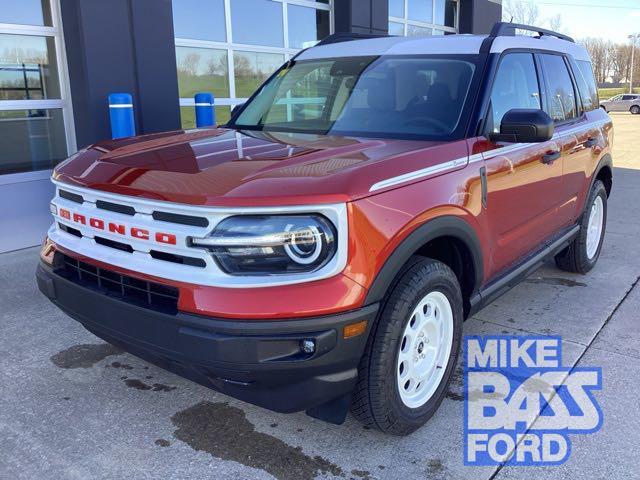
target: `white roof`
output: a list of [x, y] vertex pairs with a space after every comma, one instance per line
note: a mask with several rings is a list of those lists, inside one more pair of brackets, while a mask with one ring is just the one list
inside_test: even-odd
[[[478, 54], [486, 35], [450, 35], [446, 36], [418, 37], [384, 37], [349, 41], [322, 45], [305, 50], [295, 59], [300, 60], [318, 59], [352, 56], [408, 55], [427, 54]], [[559, 52], [571, 55], [577, 60], [590, 60], [587, 51], [580, 45], [550, 36], [534, 37], [517, 35], [497, 37], [492, 43], [491, 53], [500, 53], [507, 49], [516, 48], [544, 50]]]

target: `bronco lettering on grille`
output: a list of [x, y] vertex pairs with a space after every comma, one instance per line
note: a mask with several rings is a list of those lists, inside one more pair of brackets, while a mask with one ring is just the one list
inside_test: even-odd
[[133, 227], [128, 227], [125, 225], [108, 221], [98, 218], [90, 217], [77, 213], [73, 213], [66, 209], [61, 208], [59, 213], [62, 218], [77, 224], [88, 225], [99, 230], [103, 230], [123, 236], [128, 236], [140, 240], [150, 240], [152, 237], [156, 242], [171, 245], [176, 245], [177, 241], [176, 235], [158, 231], [152, 234], [149, 230], [143, 228]]

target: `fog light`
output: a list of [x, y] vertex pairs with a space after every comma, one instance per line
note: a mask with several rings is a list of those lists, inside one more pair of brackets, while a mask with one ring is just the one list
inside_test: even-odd
[[304, 353], [311, 354], [315, 352], [315, 344], [314, 340], [307, 339], [302, 341], [302, 343], [301, 348]]

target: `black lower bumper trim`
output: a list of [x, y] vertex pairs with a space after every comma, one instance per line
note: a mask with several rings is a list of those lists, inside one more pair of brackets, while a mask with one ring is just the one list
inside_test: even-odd
[[[234, 397], [278, 412], [317, 411], [320, 406], [333, 403], [351, 392], [357, 379], [357, 367], [364, 350], [368, 334], [377, 314], [378, 305], [374, 304], [355, 311], [329, 316], [277, 321], [269, 320], [258, 321], [217, 319], [180, 312], [173, 314], [149, 309], [83, 286], [59, 275], [48, 265], [40, 263], [36, 275], [39, 288], [52, 302], [99, 337], [167, 370]], [[342, 337], [342, 327], [367, 319], [367, 333], [347, 340]], [[305, 353], [301, 348], [302, 340], [314, 340], [315, 353]]]

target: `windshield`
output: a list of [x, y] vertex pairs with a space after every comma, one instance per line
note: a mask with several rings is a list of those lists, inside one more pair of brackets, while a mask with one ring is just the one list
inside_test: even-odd
[[475, 64], [465, 59], [434, 57], [352, 57], [291, 62], [264, 84], [229, 126], [237, 128], [271, 131], [400, 138], [423, 138], [448, 139], [458, 127], [475, 69]]

